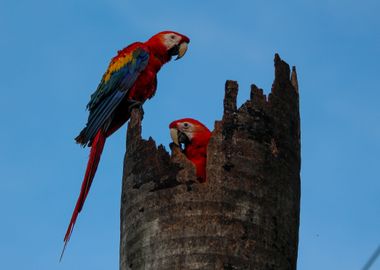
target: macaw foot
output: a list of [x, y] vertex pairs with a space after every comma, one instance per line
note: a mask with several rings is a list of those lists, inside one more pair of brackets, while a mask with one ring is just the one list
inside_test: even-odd
[[142, 105], [145, 103], [140, 101], [134, 100], [128, 100], [129, 104], [129, 110], [131, 113], [132, 109], [136, 108], [140, 108], [142, 111]]

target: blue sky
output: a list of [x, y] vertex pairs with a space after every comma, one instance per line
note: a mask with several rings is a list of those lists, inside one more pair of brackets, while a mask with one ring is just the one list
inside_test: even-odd
[[[168, 29], [187, 34], [192, 39], [187, 55], [179, 61], [169, 63], [160, 71], [157, 95], [145, 104], [144, 137], [153, 136], [158, 143], [169, 144], [168, 125], [172, 120], [184, 117], [197, 118], [212, 128], [214, 120], [221, 118], [225, 79], [238, 80], [240, 86], [239, 103], [245, 102], [249, 94], [249, 84], [254, 83], [269, 92], [273, 78], [273, 58], [275, 51], [291, 65], [297, 65], [300, 89], [302, 129], [302, 193], [300, 243], [298, 266], [300, 270], [329, 269], [360, 269], [380, 242], [380, 183], [379, 179], [380, 125], [379, 61], [380, 57], [380, 2], [376, 0], [264, 1], [84, 1], [78, 0], [52, 1], [0, 0], [0, 92], [0, 154], [0, 269], [118, 269], [119, 227], [119, 207], [123, 156], [125, 151], [125, 127], [108, 139], [95, 180], [84, 209], [79, 218], [62, 263], [58, 263], [64, 233], [76, 200], [87, 160], [88, 150], [80, 148], [73, 140], [87, 120], [86, 105], [108, 64], [117, 51], [132, 42], [145, 40], [157, 32]], [[380, 270], [380, 260], [372, 268]]]

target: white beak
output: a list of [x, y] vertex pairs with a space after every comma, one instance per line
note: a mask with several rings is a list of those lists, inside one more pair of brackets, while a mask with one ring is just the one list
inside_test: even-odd
[[172, 139], [172, 140], [175, 144], [179, 146], [180, 145], [178, 139], [178, 130], [174, 128], [171, 128], [170, 131], [170, 135]]
[[188, 48], [188, 43], [184, 42], [179, 45], [179, 49], [177, 57], [175, 60], [177, 60], [183, 57], [185, 54]]

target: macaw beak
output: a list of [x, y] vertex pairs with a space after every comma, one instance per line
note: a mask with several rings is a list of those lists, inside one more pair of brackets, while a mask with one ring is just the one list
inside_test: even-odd
[[178, 130], [175, 128], [170, 128], [170, 135], [172, 139], [172, 140], [175, 144], [179, 146], [178, 135]]
[[188, 48], [188, 43], [186, 42], [181, 42], [183, 43], [179, 44], [178, 50], [178, 54], [176, 59], [174, 60], [177, 60], [183, 57], [185, 54]]
[[182, 132], [175, 128], [170, 128], [170, 135], [172, 139], [173, 142], [177, 145], [181, 147], [181, 144], [187, 145], [186, 144], [190, 143], [190, 141], [186, 134]]

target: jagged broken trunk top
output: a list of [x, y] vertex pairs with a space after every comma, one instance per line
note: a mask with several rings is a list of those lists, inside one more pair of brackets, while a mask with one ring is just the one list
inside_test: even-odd
[[200, 185], [196, 180], [194, 167], [183, 155], [178, 147], [171, 145], [172, 155], [168, 154], [162, 146], [157, 147], [153, 139], [145, 140], [141, 138], [141, 126], [142, 112], [134, 109], [128, 128], [127, 149], [125, 159], [121, 207], [120, 269], [252, 269], [263, 270], [296, 269], [298, 241], [300, 190], [300, 130], [298, 86], [295, 69], [290, 73], [290, 67], [276, 55], [275, 60], [275, 80], [268, 98], [255, 85], [251, 85], [251, 98], [238, 109], [236, 103], [238, 84], [233, 81], [226, 81], [223, 119], [216, 122], [214, 131], [208, 147], [207, 182]]

